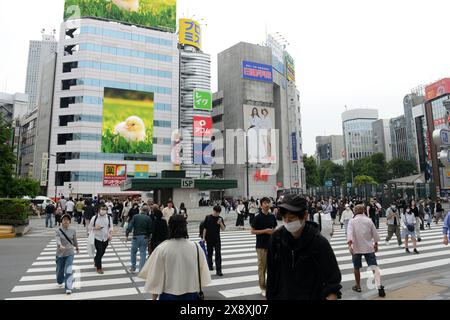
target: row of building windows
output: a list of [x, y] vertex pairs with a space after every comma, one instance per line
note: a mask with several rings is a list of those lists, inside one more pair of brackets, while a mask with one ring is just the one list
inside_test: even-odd
[[107, 63], [98, 62], [94, 61], [79, 61], [78, 65], [80, 69], [81, 68], [88, 68], [100, 70], [105, 70], [117, 72], [136, 74], [163, 78], [167, 78], [172, 79], [172, 73], [170, 72], [158, 70], [137, 67], [126, 65]]
[[162, 62], [173, 63], [173, 57], [171, 56], [153, 53], [136, 50], [127, 49], [123, 48], [119, 48], [89, 43], [83, 43], [79, 45], [79, 51], [87, 51], [113, 55], [118, 56], [131, 57], [154, 60]]
[[101, 28], [99, 27], [87, 26], [83, 26], [80, 30], [80, 34], [94, 34], [113, 38], [139, 42], [171, 47], [173, 46], [173, 42], [170, 40], [153, 37], [135, 34], [128, 32], [124, 32]]
[[[85, 96], [76, 96], [74, 102], [76, 104], [80, 104], [99, 105], [103, 105], [103, 98], [99, 97]], [[172, 112], [172, 106], [169, 104], [156, 103], [153, 108], [158, 111], [168, 112]]]
[[[70, 84], [73, 85], [83, 86], [82, 85], [88, 86], [99, 87], [104, 88], [104, 87], [121, 89], [148, 92], [163, 94], [172, 95], [172, 90], [171, 88], [151, 86], [147, 85], [131, 83], [121, 82], [109, 80], [105, 80], [85, 78], [76, 79], [75, 84]], [[63, 91], [65, 87], [63, 80]]]
[[[64, 145], [69, 141], [94, 141], [99, 142], [102, 140], [102, 136], [100, 134], [80, 133], [74, 133], [70, 134], [62, 134], [58, 135], [58, 145]], [[159, 138], [153, 138], [153, 143], [156, 144], [167, 145], [171, 145], [172, 143], [171, 139], [169, 138], [161, 138], [161, 143], [159, 143]], [[35, 140], [33, 139], [32, 143]]]
[[[102, 123], [103, 121], [103, 117], [101, 116], [93, 115], [89, 115], [83, 114], [85, 115], [73, 115], [61, 116], [60, 119], [60, 126], [65, 127], [68, 123], [73, 122], [81, 122]], [[154, 127], [166, 128], [170, 128], [172, 127], [172, 123], [171, 121], [159, 120], [154, 120]]]

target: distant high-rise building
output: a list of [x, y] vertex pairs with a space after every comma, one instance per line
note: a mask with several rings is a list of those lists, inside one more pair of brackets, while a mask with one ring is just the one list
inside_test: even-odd
[[390, 120], [386, 119], [381, 119], [376, 121], [372, 123], [373, 129], [373, 137], [374, 153], [380, 153], [384, 154], [387, 162], [389, 162], [393, 159], [392, 152], [391, 130], [390, 129]]
[[48, 59], [50, 57], [54, 56], [57, 51], [57, 42], [54, 35], [49, 35], [43, 34], [41, 41], [30, 41], [26, 82], [25, 93], [29, 95], [29, 112], [30, 112], [37, 107], [39, 102], [40, 82], [45, 63]]
[[401, 116], [390, 120], [390, 125], [392, 144], [392, 153], [393, 159], [410, 160], [409, 154], [407, 130], [406, 119], [405, 115]]
[[373, 127], [372, 125], [374, 121], [378, 120], [378, 110], [372, 109], [355, 109], [347, 111], [342, 114], [343, 128], [344, 142], [346, 161], [352, 161], [368, 157], [374, 154], [373, 133]]
[[332, 135], [330, 136], [320, 136], [316, 137], [316, 146], [317, 162], [320, 164], [321, 161], [329, 160], [339, 164], [343, 163], [344, 157], [344, 141], [342, 135]]

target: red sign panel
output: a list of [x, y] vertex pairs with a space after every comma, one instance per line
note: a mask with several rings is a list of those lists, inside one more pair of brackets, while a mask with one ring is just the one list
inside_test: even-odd
[[267, 171], [265, 170], [263, 170], [257, 169], [255, 174], [254, 177], [254, 181], [256, 182], [260, 182], [260, 181], [264, 182], [268, 182], [269, 180], [269, 175]]
[[195, 116], [194, 119], [194, 137], [212, 137], [212, 118], [210, 117], [203, 117]]
[[450, 93], [450, 78], [445, 78], [425, 88], [426, 94], [426, 100], [429, 101], [446, 94]]
[[106, 187], [119, 187], [123, 182], [127, 180], [127, 166], [125, 165], [105, 164], [104, 167], [104, 176], [103, 185]]

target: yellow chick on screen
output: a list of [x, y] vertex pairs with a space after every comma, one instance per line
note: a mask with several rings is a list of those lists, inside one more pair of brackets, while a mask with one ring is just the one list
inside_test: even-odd
[[133, 116], [128, 118], [125, 122], [123, 122], [116, 126], [114, 133], [119, 135], [123, 137], [128, 141], [141, 142], [145, 142], [146, 136], [146, 131], [144, 121], [140, 118], [136, 116]]
[[113, 3], [121, 9], [129, 11], [132, 11], [137, 12], [139, 9], [139, 0], [112, 0]]

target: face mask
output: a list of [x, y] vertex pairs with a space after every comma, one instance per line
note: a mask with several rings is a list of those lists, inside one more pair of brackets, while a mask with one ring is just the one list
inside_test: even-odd
[[100, 216], [101, 215], [103, 216], [107, 214], [107, 211], [105, 210], [101, 210], [100, 212]]
[[297, 232], [303, 227], [304, 223], [302, 221], [298, 220], [290, 223], [288, 223], [284, 222], [284, 225], [288, 232], [292, 233], [296, 233]]

